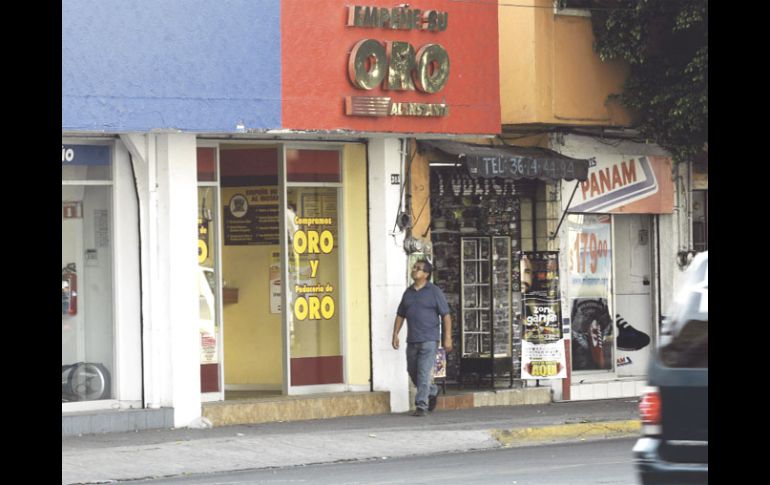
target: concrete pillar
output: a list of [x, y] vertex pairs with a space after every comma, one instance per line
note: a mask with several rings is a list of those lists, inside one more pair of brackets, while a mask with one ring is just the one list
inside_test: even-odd
[[145, 390], [147, 407], [172, 407], [174, 411], [174, 427], [184, 427], [201, 415], [198, 315], [197, 260], [197, 192], [196, 140], [194, 135], [182, 134], [149, 134], [147, 139], [148, 188], [147, 249], [144, 265], [147, 275], [144, 280], [145, 316]]
[[120, 374], [113, 374], [116, 390], [116, 399], [134, 406], [141, 401], [142, 393], [140, 311], [141, 302], [139, 278], [139, 235], [137, 231], [140, 204], [137, 204], [136, 190], [128, 153], [123, 144], [118, 144], [114, 166], [116, 183], [113, 188], [115, 212], [120, 217], [113, 219], [114, 270], [119, 284], [113, 298], [113, 313], [115, 317], [115, 361]]
[[401, 174], [401, 183], [405, 182], [401, 170], [401, 142], [397, 139], [378, 139], [369, 141], [369, 214], [371, 307], [373, 378], [374, 390], [390, 391], [392, 412], [406, 412], [409, 408], [409, 380], [406, 369], [406, 329], [401, 330], [401, 346], [397, 351], [392, 348], [392, 331], [398, 305], [407, 284], [407, 257], [403, 249], [404, 234], [397, 229], [394, 235], [394, 225], [400, 204], [401, 186], [391, 184], [391, 174]]
[[160, 239], [159, 244], [161, 260], [167, 262], [167, 279], [166, 292], [168, 304], [168, 322], [170, 339], [166, 344], [171, 366], [169, 395], [174, 411], [174, 427], [186, 426], [201, 415], [200, 392], [200, 339], [198, 327], [199, 310], [197, 254], [197, 183], [196, 140], [194, 135], [166, 134], [158, 136], [158, 186], [167, 189], [160, 194], [158, 219]]

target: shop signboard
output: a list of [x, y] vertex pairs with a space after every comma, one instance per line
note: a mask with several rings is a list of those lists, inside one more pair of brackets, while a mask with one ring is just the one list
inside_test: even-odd
[[320, 276], [326, 272], [319, 272], [323, 255], [331, 255], [336, 247], [335, 238], [331, 229], [337, 226], [336, 219], [329, 217], [302, 217], [296, 216], [295, 221], [297, 229], [292, 238], [292, 248], [289, 269], [296, 283], [291, 293], [293, 298], [292, 306], [294, 320], [299, 322], [306, 321], [330, 320], [335, 316], [336, 310], [337, 291], [334, 283], [322, 280]]
[[611, 287], [611, 223], [609, 215], [571, 214], [567, 217], [568, 233], [568, 280], [571, 297], [571, 311], [570, 315], [571, 327], [572, 370], [611, 370], [613, 366], [613, 326], [609, 304]]
[[599, 155], [589, 168], [587, 180], [577, 183], [577, 188], [573, 197], [574, 184], [563, 184], [563, 201], [573, 199], [568, 211], [575, 213], [669, 214], [673, 212], [673, 197], [672, 162], [670, 158], [661, 156], [639, 156], [635, 157], [606, 155]]
[[559, 279], [558, 252], [524, 252], [520, 262], [522, 290], [524, 329], [522, 344], [522, 360], [521, 371], [522, 379], [554, 379], [566, 377], [566, 360], [561, 318], [561, 309], [559, 291]]
[[271, 185], [269, 186], [232, 187], [223, 187], [224, 213], [224, 245], [279, 245], [279, 225], [278, 186]]
[[498, 37], [498, 5], [492, 3], [427, 0], [422, 3], [396, 4], [381, 0], [347, 4], [332, 0], [315, 0], [310, 8], [306, 1], [283, 1], [281, 10], [282, 88], [283, 127], [291, 129], [309, 129], [425, 133], [496, 133], [500, 131]]
[[86, 165], [90, 166], [99, 165], [110, 165], [110, 154], [111, 146], [105, 145], [84, 145], [62, 144], [62, 165]]

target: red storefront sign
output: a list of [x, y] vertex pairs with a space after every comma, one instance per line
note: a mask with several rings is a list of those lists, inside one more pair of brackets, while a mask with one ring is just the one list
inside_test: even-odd
[[381, 1], [371, 1], [364, 4], [346, 4], [333, 0], [284, 0], [282, 4], [282, 108], [284, 128], [298, 130], [474, 134], [500, 133], [500, 121], [498, 46], [498, 5], [493, 3], [428, 0], [407, 6]]

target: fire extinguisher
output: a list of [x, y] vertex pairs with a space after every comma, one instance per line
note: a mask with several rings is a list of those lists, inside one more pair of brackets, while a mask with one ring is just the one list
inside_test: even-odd
[[77, 276], [75, 263], [70, 263], [62, 269], [62, 315], [68, 315], [72, 316], [77, 314]]

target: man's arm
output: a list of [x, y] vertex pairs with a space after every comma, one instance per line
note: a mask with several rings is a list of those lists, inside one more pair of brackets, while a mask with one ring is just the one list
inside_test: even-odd
[[443, 315], [443, 326], [444, 324], [443, 333], [443, 346], [446, 352], [450, 352], [453, 348], [452, 339], [451, 329], [452, 327], [451, 322], [451, 318], [450, 314]]
[[397, 315], [394, 323], [394, 327], [392, 339], [392, 345], [394, 349], [398, 349], [400, 344], [398, 335], [404, 322], [404, 318], [399, 315]]

